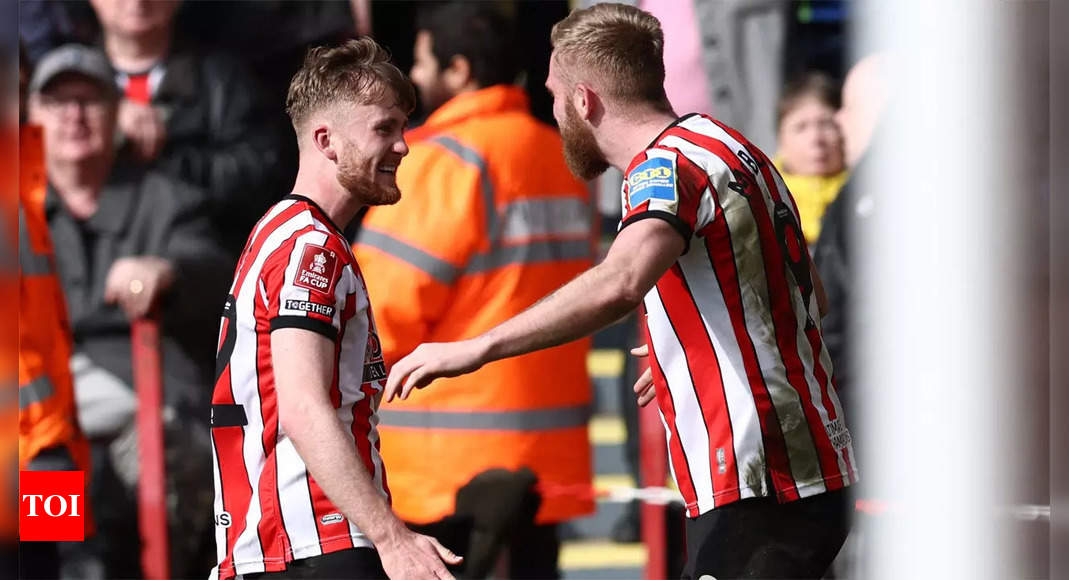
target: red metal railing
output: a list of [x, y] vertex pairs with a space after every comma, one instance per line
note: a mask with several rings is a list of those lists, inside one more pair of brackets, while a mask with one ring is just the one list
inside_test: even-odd
[[138, 398], [137, 424], [140, 473], [138, 488], [138, 513], [142, 545], [141, 561], [145, 577], [151, 580], [166, 580], [169, 576], [169, 561], [164, 454], [162, 376], [158, 317], [138, 319], [132, 323], [131, 333], [133, 376]]
[[[656, 402], [652, 402], [639, 410], [640, 487], [663, 487], [667, 479], [667, 454], [665, 437]], [[647, 559], [644, 577], [648, 580], [659, 580], [665, 578], [667, 573], [667, 551], [666, 508], [663, 504], [643, 502], [641, 506], [641, 538], [647, 549]], [[641, 376], [648, 365], [647, 358], [637, 360], [638, 372], [636, 376]]]

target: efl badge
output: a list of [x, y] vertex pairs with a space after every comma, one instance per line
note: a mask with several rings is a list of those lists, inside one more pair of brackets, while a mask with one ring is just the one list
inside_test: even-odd
[[675, 160], [659, 157], [653, 157], [639, 164], [628, 174], [628, 183], [629, 203], [631, 210], [649, 200], [659, 200], [670, 207], [678, 201]]
[[299, 287], [331, 295], [336, 279], [337, 256], [335, 252], [322, 246], [308, 244], [305, 248], [301, 259], [299, 269], [294, 284]]

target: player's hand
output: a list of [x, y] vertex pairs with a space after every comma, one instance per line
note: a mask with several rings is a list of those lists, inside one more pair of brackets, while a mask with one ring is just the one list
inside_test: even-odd
[[[648, 366], [643, 373], [634, 384], [633, 389], [636, 394], [638, 405], [643, 408], [654, 399], [656, 394], [653, 384], [652, 373], [652, 369]], [[641, 358], [648, 356], [648, 345], [642, 345], [642, 346], [631, 349], [630, 353], [634, 356]]]
[[105, 301], [110, 304], [117, 303], [131, 320], [145, 317], [159, 298], [173, 282], [175, 273], [171, 261], [155, 256], [136, 256], [120, 258], [113, 263], [106, 278], [104, 296]]
[[118, 127], [122, 134], [130, 141], [132, 150], [137, 157], [143, 161], [150, 161], [156, 158], [162, 150], [166, 137], [166, 127], [158, 111], [149, 105], [132, 101], [124, 98], [120, 103], [117, 120]]
[[447, 570], [445, 564], [458, 565], [464, 560], [444, 547], [433, 537], [418, 534], [403, 528], [389, 540], [376, 544], [384, 569], [389, 579], [394, 580], [437, 578], [443, 580], [451, 580], [455, 577]]
[[407, 398], [413, 389], [425, 387], [438, 378], [454, 377], [475, 371], [485, 363], [485, 350], [476, 339], [447, 343], [424, 343], [393, 366], [388, 377], [385, 392], [386, 402], [391, 401], [398, 396], [403, 400]]

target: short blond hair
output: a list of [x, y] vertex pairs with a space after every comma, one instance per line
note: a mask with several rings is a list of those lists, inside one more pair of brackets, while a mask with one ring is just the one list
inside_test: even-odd
[[664, 89], [665, 72], [663, 58], [664, 35], [659, 21], [649, 13], [632, 6], [614, 3], [601, 3], [584, 9], [576, 10], [552, 27], [551, 38], [555, 58], [566, 70], [563, 75], [572, 83], [590, 75], [610, 97], [626, 103], [647, 104], [670, 109]]
[[416, 102], [415, 89], [406, 76], [391, 63], [389, 52], [368, 37], [347, 41], [337, 46], [319, 46], [309, 50], [300, 69], [292, 79], [287, 93], [286, 110], [296, 128], [314, 112], [342, 101], [360, 104], [368, 104], [381, 102], [391, 96], [396, 99], [396, 105], [408, 115], [413, 110]]

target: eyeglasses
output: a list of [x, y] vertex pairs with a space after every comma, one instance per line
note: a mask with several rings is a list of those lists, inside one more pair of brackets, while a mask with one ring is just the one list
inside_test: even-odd
[[71, 105], [76, 105], [81, 109], [90, 112], [96, 113], [103, 112], [111, 102], [107, 96], [103, 95], [66, 95], [40, 94], [40, 102], [44, 108], [55, 111], [64, 109]]

